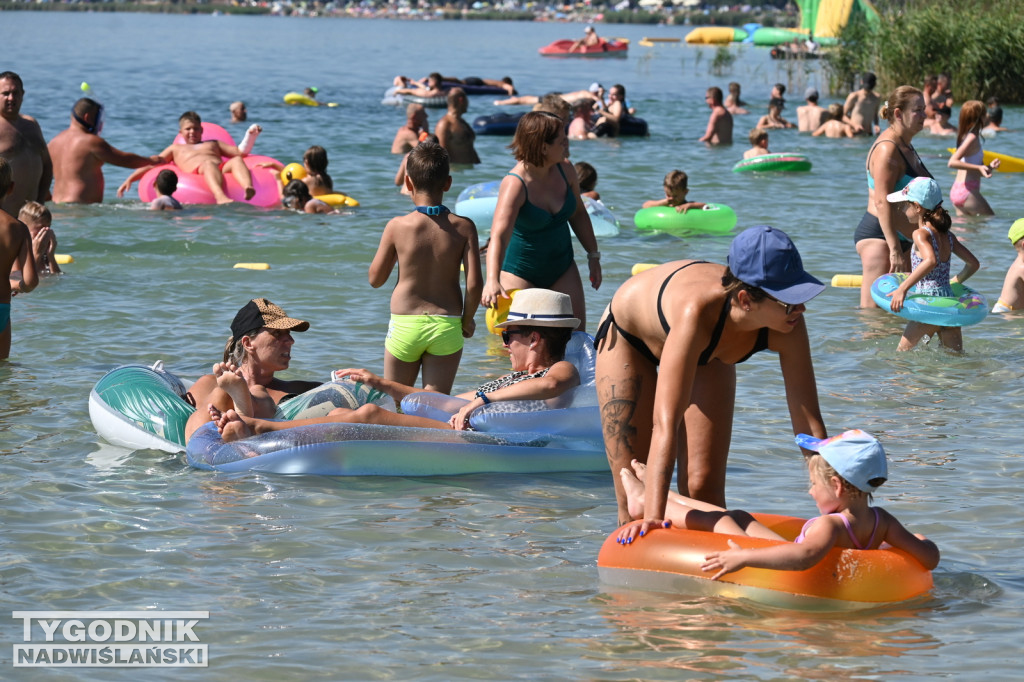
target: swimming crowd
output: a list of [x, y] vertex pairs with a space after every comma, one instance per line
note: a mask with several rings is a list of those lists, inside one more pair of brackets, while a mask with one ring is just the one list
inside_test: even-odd
[[[451, 392], [465, 340], [475, 334], [477, 309], [512, 299], [507, 319], [498, 325], [514, 371], [467, 393], [447, 422], [387, 411], [373, 405], [334, 409], [327, 417], [275, 422], [282, 401], [317, 384], [276, 378], [290, 363], [293, 335], [310, 327], [265, 298], [249, 300], [234, 317], [222, 360], [189, 390], [196, 409], [185, 432], [216, 426], [225, 441], [311, 423], [348, 422], [465, 430], [473, 410], [496, 401], [555, 398], [581, 383], [578, 369], [563, 358], [572, 334], [587, 328], [583, 279], [574, 259], [573, 234], [586, 253], [589, 283], [596, 289], [602, 285], [601, 256], [583, 197], [597, 198], [593, 168], [568, 162], [570, 140], [615, 132], [631, 111], [622, 85], [535, 96], [518, 96], [510, 79], [452, 79], [433, 73], [421, 82], [396, 78], [396, 93], [444, 97], [448, 109], [431, 134], [424, 106], [411, 103], [390, 151], [403, 156], [396, 182], [411, 196], [416, 209], [387, 223], [370, 268], [370, 285], [382, 287], [398, 266], [381, 376], [357, 367], [336, 372], [400, 399], [419, 391]], [[773, 551], [732, 549], [708, 555], [705, 569], [716, 578], [747, 565], [792, 570], [813, 566], [833, 546], [873, 549], [885, 543], [906, 550], [930, 570], [940, 559], [934, 543], [907, 531], [892, 515], [868, 506], [869, 495], [887, 478], [886, 454], [877, 440], [860, 430], [829, 437], [821, 415], [804, 312], [825, 286], [804, 270], [796, 245], [782, 230], [757, 225], [735, 236], [725, 265], [699, 260], [674, 261], [641, 272], [620, 285], [596, 327], [596, 386], [605, 446], [615, 485], [620, 543], [631, 544], [654, 528], [672, 526], [779, 539], [742, 512], [725, 510], [725, 477], [734, 410], [737, 366], [764, 349], [779, 355], [791, 420], [807, 462], [812, 496], [823, 516], [810, 520], [798, 540]], [[947, 125], [953, 101], [948, 76], [939, 76], [924, 87], [897, 86], [884, 101], [874, 92], [875, 76], [868, 73], [843, 105], [820, 106], [818, 92], [809, 87], [796, 111], [798, 131], [830, 137], [877, 135], [865, 161], [869, 203], [853, 238], [863, 266], [861, 307], [874, 307], [869, 286], [889, 271], [911, 273], [891, 298], [897, 312], [912, 292], [946, 296], [978, 269], [978, 259], [951, 232], [941, 190], [911, 145], [919, 131], [956, 135], [956, 151], [947, 164], [958, 172], [949, 197], [958, 215], [992, 214], [979, 186], [999, 163], [984, 161], [981, 138], [1003, 129], [998, 102], [965, 101], [957, 129]], [[121, 151], [102, 140], [103, 106], [88, 97], [75, 103], [68, 127], [46, 144], [36, 120], [19, 112], [25, 89], [16, 73], [0, 73], [0, 238], [12, 288], [0, 305], [3, 358], [10, 352], [10, 296], [31, 292], [42, 274], [59, 272], [46, 201], [88, 203], [103, 201], [103, 163], [136, 169], [119, 194], [155, 164], [173, 163], [181, 172], [201, 175], [217, 203], [228, 203], [224, 177], [230, 174], [249, 200], [254, 192], [251, 171], [244, 162], [260, 129], [252, 125], [240, 145], [203, 139], [203, 121], [192, 111], [179, 117], [182, 141], [149, 158]], [[467, 86], [488, 83], [507, 92], [505, 103], [534, 105], [519, 121], [510, 147], [515, 163], [501, 182], [489, 241], [482, 250], [474, 222], [452, 213], [443, 203], [452, 164], [477, 163], [473, 130], [464, 120]], [[334, 210], [315, 198], [334, 191], [324, 148], [312, 147], [303, 158], [303, 176], [280, 182], [283, 205], [308, 213]], [[732, 144], [734, 117], [749, 114], [735, 82], [726, 97], [717, 86], [707, 89], [708, 126], [700, 140], [712, 145]], [[995, 309], [1006, 313], [1024, 307], [1024, 224], [1022, 219], [1008, 233], [1017, 255]], [[795, 126], [783, 118], [785, 85], [776, 84], [743, 158], [769, 154], [768, 130]], [[963, 350], [959, 328], [911, 322], [899, 344], [905, 351], [932, 334], [953, 351]], [[705, 206], [687, 199], [687, 174], [676, 168], [665, 175], [664, 197], [643, 204], [685, 211]], [[153, 209], [177, 209], [175, 172], [157, 177]], [[231, 105], [232, 121], [246, 121], [245, 104]], [[965, 262], [960, 274], [950, 276], [950, 253]], [[677, 461], [678, 492], [669, 491]]]

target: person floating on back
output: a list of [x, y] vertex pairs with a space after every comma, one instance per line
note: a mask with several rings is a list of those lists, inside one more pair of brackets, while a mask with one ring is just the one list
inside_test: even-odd
[[[451, 187], [449, 156], [442, 146], [433, 142], [423, 142], [407, 155], [405, 183], [416, 206], [414, 212], [391, 219], [383, 230], [378, 249], [369, 268], [369, 282], [374, 289], [385, 285], [397, 263], [399, 270], [398, 280], [391, 298], [391, 318], [385, 342], [384, 378], [412, 387], [422, 369], [422, 387], [427, 390], [450, 393], [461, 358], [464, 339], [472, 336], [475, 330], [475, 314], [481, 298], [483, 284], [476, 227], [471, 220], [453, 214], [442, 203], [444, 192]], [[465, 293], [460, 288], [460, 268], [465, 270]]]

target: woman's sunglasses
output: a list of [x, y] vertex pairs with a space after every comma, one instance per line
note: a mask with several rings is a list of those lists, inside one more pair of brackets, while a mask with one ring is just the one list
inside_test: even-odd
[[501, 332], [501, 337], [504, 345], [508, 346], [510, 344], [511, 338], [514, 335], [527, 333], [522, 330], [507, 330], [503, 329]]

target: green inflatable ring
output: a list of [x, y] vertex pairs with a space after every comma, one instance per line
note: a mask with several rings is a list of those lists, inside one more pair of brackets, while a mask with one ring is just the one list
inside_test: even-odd
[[729, 206], [718, 204], [707, 204], [704, 209], [691, 209], [682, 214], [673, 207], [661, 206], [640, 209], [634, 216], [634, 222], [637, 230], [647, 232], [689, 233], [726, 234], [734, 228], [737, 222], [736, 214]]

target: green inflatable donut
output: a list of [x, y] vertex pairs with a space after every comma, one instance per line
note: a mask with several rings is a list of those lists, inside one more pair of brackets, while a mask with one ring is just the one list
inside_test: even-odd
[[639, 209], [634, 216], [634, 222], [637, 230], [647, 232], [690, 233], [723, 234], [730, 232], [738, 221], [735, 213], [729, 206], [718, 204], [707, 204], [704, 209], [691, 209], [682, 214], [673, 207], [662, 206]]
[[751, 171], [764, 172], [805, 172], [811, 170], [812, 163], [805, 155], [797, 153], [773, 153], [771, 154], [757, 156], [742, 160], [733, 167], [733, 172], [747, 172]]

